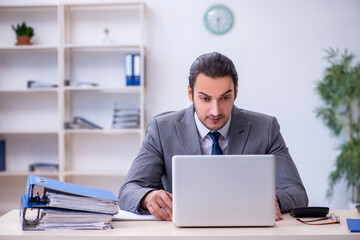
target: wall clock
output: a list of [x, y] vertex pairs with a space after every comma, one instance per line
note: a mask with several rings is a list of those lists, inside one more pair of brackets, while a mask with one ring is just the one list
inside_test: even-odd
[[211, 6], [206, 12], [204, 16], [204, 23], [206, 27], [211, 33], [218, 34], [218, 35], [223, 34], [227, 32], [232, 28], [233, 22], [233, 15], [230, 9], [223, 5], [218, 4], [218, 5]]

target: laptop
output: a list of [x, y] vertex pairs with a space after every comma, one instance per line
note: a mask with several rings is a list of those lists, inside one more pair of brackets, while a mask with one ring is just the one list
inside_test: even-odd
[[200, 227], [243, 226], [271, 226], [275, 224], [275, 157], [272, 155], [177, 155], [172, 158], [173, 223], [179, 227]]

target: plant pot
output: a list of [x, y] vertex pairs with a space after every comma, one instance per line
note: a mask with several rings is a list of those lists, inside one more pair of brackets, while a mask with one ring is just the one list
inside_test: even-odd
[[27, 36], [17, 36], [17, 41], [16, 45], [32, 45], [32, 43], [30, 43], [31, 37]]

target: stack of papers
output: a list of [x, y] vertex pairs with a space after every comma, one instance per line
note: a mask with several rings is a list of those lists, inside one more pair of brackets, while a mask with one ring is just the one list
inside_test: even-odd
[[103, 213], [108, 214], [114, 214], [118, 212], [118, 206], [117, 202], [105, 200], [105, 199], [94, 198], [90, 198], [81, 196], [77, 196], [60, 193], [54, 192], [46, 192], [46, 198], [48, 202], [48, 206], [51, 207], [69, 209], [82, 211], [95, 212]]
[[84, 212], [65, 211], [51, 210], [48, 209], [46, 210], [41, 209], [40, 220], [38, 225], [38, 229], [45, 230], [66, 230], [89, 229], [111, 229], [111, 221], [113, 217], [112, 215], [104, 214], [96, 214]]

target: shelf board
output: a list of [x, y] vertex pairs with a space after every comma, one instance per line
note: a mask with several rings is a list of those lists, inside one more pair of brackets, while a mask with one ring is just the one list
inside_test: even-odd
[[114, 50], [119, 49], [125, 51], [140, 51], [141, 45], [137, 44], [131, 45], [132, 44], [127, 45], [121, 44], [76, 44], [70, 43], [63, 45], [66, 47], [64, 48], [75, 49], [73, 50], [77, 49], [82, 50], [80, 49], [87, 50], [104, 50], [108, 49], [113, 51]]
[[72, 134], [140, 134], [141, 132], [142, 131], [138, 128], [133, 128], [135, 129], [128, 128], [130, 129], [64, 129], [65, 133]]
[[55, 45], [23, 45], [19, 46], [13, 45], [15, 46], [0, 46], [0, 51], [4, 51], [9, 50], [13, 51], [14, 50], [53, 50], [55, 51], [59, 48]]
[[108, 171], [106, 170], [98, 171], [92, 170], [94, 171], [64, 171], [64, 175], [67, 176], [108, 176], [121, 177], [125, 177], [127, 173], [128, 172], [123, 170], [115, 171]]
[[121, 87], [103, 86], [67, 86], [63, 88], [66, 91], [109, 91], [113, 92], [130, 93], [139, 93], [141, 88], [140, 86], [131, 86]]
[[56, 130], [12, 130], [0, 129], [0, 134], [56, 134], [59, 132]]
[[0, 93], [26, 93], [43, 92], [58, 92], [58, 88], [33, 88], [29, 89], [27, 88], [25, 89], [0, 89]]
[[48, 176], [58, 176], [59, 173], [54, 171], [55, 172], [44, 172], [36, 171], [38, 172], [22, 171], [2, 171], [1, 173], [0, 171], [0, 176], [26, 176], [31, 175]]
[[126, 176], [127, 172], [125, 171], [65, 171], [64, 174], [66, 176], [113, 176], [122, 177]]
[[126, 7], [133, 6], [137, 7], [143, 5], [143, 3], [141, 2], [116, 2], [112, 3], [108, 2], [109, 3], [104, 2], [106, 3], [95, 3], [77, 4], [64, 4], [65, 7], [70, 7], [74, 8], [79, 7], [101, 7], [108, 6], [112, 7], [116, 6], [121, 7]]

